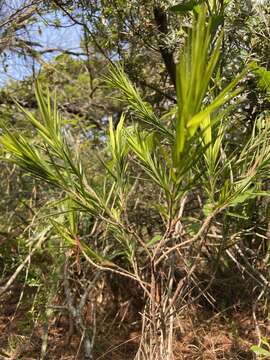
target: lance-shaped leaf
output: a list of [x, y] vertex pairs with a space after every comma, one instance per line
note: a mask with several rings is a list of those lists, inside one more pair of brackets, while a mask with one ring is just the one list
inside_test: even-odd
[[137, 89], [132, 84], [127, 76], [124, 72], [122, 67], [117, 65], [112, 67], [110, 71], [109, 75], [106, 79], [107, 83], [111, 86], [119, 90], [122, 96], [118, 99], [121, 101], [124, 101], [128, 106], [134, 114], [139, 121], [169, 138], [171, 140], [173, 135], [171, 130], [167, 128], [155, 114], [153, 110], [151, 105], [143, 100]]
[[[175, 167], [179, 167], [181, 156], [184, 152], [184, 149], [188, 139], [192, 138], [199, 128], [205, 128], [204, 124], [207, 119], [211, 119], [211, 113], [220, 111], [224, 105], [234, 98], [240, 93], [241, 89], [234, 89], [248, 70], [244, 71], [229, 84], [214, 98], [210, 94], [211, 81], [218, 63], [220, 55], [220, 50], [223, 36], [222, 32], [218, 37], [217, 40], [213, 40], [211, 33], [211, 16], [209, 20], [206, 15], [206, 9], [202, 5], [198, 17], [194, 15], [193, 27], [189, 34], [186, 44], [179, 58], [179, 63], [177, 66], [177, 78], [176, 85], [178, 110], [176, 118], [176, 126], [175, 124], [176, 133], [173, 156]], [[208, 135], [211, 131], [211, 124], [208, 124]]]

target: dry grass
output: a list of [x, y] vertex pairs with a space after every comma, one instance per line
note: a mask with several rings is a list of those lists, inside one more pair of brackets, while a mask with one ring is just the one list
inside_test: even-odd
[[[252, 318], [252, 314], [247, 307], [231, 307], [228, 311], [218, 312], [212, 309], [207, 309], [198, 303], [193, 305], [177, 318], [174, 343], [175, 360], [216, 360], [220, 359], [235, 360], [248, 360], [254, 359], [249, 347], [258, 340]], [[42, 327], [39, 322], [32, 333], [26, 332], [24, 326], [26, 319], [27, 309], [22, 307], [18, 309], [17, 314], [13, 319], [14, 305], [8, 303], [14, 294], [5, 297], [1, 311], [0, 324], [0, 348], [2, 352], [0, 359], [22, 359], [27, 360], [38, 359], [40, 354]], [[95, 347], [95, 360], [121, 360], [134, 359], [141, 335], [137, 324], [130, 324], [130, 319], [134, 318], [135, 314], [129, 314], [120, 321], [121, 317], [113, 310], [109, 318], [108, 315], [98, 330]], [[78, 352], [81, 336], [78, 332], [73, 333], [68, 344], [66, 340], [69, 329], [69, 322], [67, 316], [56, 316], [50, 323], [48, 342], [47, 360], [61, 360], [82, 359], [82, 354]], [[263, 312], [260, 313], [259, 323], [262, 334], [267, 334], [270, 325], [264, 319]], [[105, 317], [101, 306], [101, 315]], [[140, 316], [137, 312], [137, 321]]]

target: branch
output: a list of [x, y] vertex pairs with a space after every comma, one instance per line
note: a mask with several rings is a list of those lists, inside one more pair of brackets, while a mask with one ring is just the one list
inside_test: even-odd
[[74, 23], [83, 27], [86, 32], [90, 35], [92, 39], [94, 44], [104, 57], [112, 64], [113, 64], [112, 60], [111, 60], [102, 47], [97, 41], [94, 35], [89, 28], [85, 23], [81, 21], [76, 18], [66, 10], [62, 4], [57, 0], [54, 0], [54, 3], [63, 11], [65, 15], [69, 17], [69, 19], [73, 21]]
[[24, 267], [29, 261], [35, 252], [40, 246], [47, 238], [48, 237], [41, 237], [40, 239], [35, 246], [24, 260], [17, 268], [16, 270], [3, 287], [0, 287], [0, 297], [7, 291], [16, 279], [17, 277], [23, 269]]
[[[162, 40], [160, 36], [158, 39], [158, 47], [169, 75], [172, 84], [176, 87], [176, 67], [173, 56], [173, 52], [168, 49], [162, 42]], [[168, 30], [167, 15], [163, 8], [161, 7], [155, 7], [154, 10], [154, 16], [157, 27], [162, 37], [167, 35], [168, 34]]]
[[[5, 26], [13, 22], [16, 26], [16, 28], [19, 24], [20, 26], [27, 20], [35, 13], [36, 13], [37, 7], [38, 4], [42, 3], [42, 0], [36, 0], [18, 9], [13, 13], [5, 20], [1, 23], [0, 24], [0, 29]], [[29, 11], [25, 11], [28, 10], [29, 8]]]

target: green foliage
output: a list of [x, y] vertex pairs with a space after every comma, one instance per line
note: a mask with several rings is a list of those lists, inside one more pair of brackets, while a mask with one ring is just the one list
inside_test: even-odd
[[139, 121], [144, 123], [154, 130], [155, 130], [168, 137], [172, 136], [171, 131], [164, 126], [154, 113], [151, 105], [143, 100], [140, 95], [138, 91], [132, 84], [120, 66], [116, 66], [111, 69], [108, 77], [106, 79], [108, 84], [117, 89], [121, 91], [121, 96], [120, 100], [125, 102], [134, 115]]
[[266, 71], [268, 70], [264, 67], [261, 67], [255, 64], [251, 66], [256, 77], [259, 85], [262, 90], [266, 92], [269, 102], [270, 100], [270, 71]]
[[[43, 96], [39, 84], [36, 85], [36, 97], [39, 109], [39, 113], [42, 120], [38, 120], [33, 114], [28, 111], [21, 108], [39, 135], [41, 140], [39, 144], [32, 143], [27, 139], [21, 135], [14, 134], [11, 130], [6, 129], [6, 133], [1, 140], [6, 150], [13, 154], [15, 162], [22, 168], [27, 171], [66, 192], [76, 205], [92, 214], [104, 210], [109, 211], [106, 204], [108, 200], [107, 193], [103, 199], [92, 186], [88, 184], [80, 161], [76, 155], [72, 156], [72, 144], [68, 145], [67, 141], [63, 136], [63, 129], [60, 117], [56, 107], [56, 102], [51, 99], [47, 92], [47, 98]], [[69, 235], [68, 231], [64, 232], [55, 221], [53, 223], [57, 231], [61, 231], [62, 235], [69, 244], [74, 244], [75, 239]], [[87, 252], [95, 258], [100, 258], [87, 248]], [[74, 230], [74, 219], [70, 227]]]
[[[204, 134], [205, 145], [208, 145], [211, 138], [211, 123], [215, 123], [215, 119], [222, 118], [222, 106], [240, 93], [242, 88], [234, 89], [241, 79], [245, 76], [246, 70], [236, 78], [214, 97], [211, 95], [215, 93], [215, 89], [211, 89], [211, 94], [209, 99], [209, 91], [211, 84], [211, 80], [215, 73], [216, 68], [220, 55], [220, 49], [222, 38], [222, 32], [214, 44], [212, 43], [211, 26], [211, 17], [206, 26], [203, 24], [207, 23], [205, 10], [201, 10], [201, 14], [188, 39], [185, 50], [180, 58], [178, 69], [177, 95], [178, 103], [178, 113], [176, 127], [176, 141], [174, 153], [175, 166], [180, 161], [182, 152], [185, 145], [185, 141], [191, 138], [196, 132], [199, 127], [203, 130]], [[210, 47], [212, 52], [209, 53]], [[210, 104], [206, 105], [207, 101]]]
[[[205, 9], [203, 5], [199, 12], [198, 22], [194, 19], [195, 25], [190, 33], [184, 49], [180, 56], [177, 74], [177, 93], [178, 109], [176, 117], [171, 123], [171, 129], [166, 128], [154, 113], [149, 104], [143, 101], [137, 90], [133, 86], [120, 67], [112, 68], [107, 82], [121, 91], [122, 99], [129, 104], [132, 113], [141, 123], [148, 125], [143, 132], [137, 125], [125, 132], [123, 128], [124, 118], [122, 117], [115, 131], [110, 120], [109, 141], [108, 149], [111, 154], [112, 160], [105, 166], [123, 192], [126, 180], [127, 168], [127, 144], [139, 160], [139, 164], [146, 173], [164, 192], [170, 208], [177, 197], [184, 191], [182, 181], [186, 182], [188, 174], [194, 174], [194, 165], [204, 153], [212, 177], [223, 136], [222, 125], [215, 140], [212, 135], [212, 128], [217, 120], [210, 118], [214, 114], [216, 119], [223, 118], [222, 106], [238, 95], [241, 89], [234, 89], [244, 73], [240, 75], [214, 97], [212, 98], [213, 88], [209, 94], [210, 84], [219, 59], [222, 34], [213, 44], [211, 34], [211, 19], [207, 22]], [[19, 166], [65, 191], [79, 207], [93, 214], [103, 211], [113, 220], [119, 221], [116, 209], [111, 209], [109, 204], [112, 198], [113, 185], [110, 192], [101, 194], [94, 183], [88, 183], [78, 156], [73, 157], [71, 147], [63, 136], [64, 129], [61, 125], [61, 120], [56, 108], [55, 99], [51, 105], [50, 97], [44, 98], [38, 83], [36, 89], [36, 98], [41, 118], [41, 122], [30, 112], [19, 107], [23, 111], [42, 139], [43, 144], [39, 148], [20, 135], [15, 135], [6, 128], [6, 133], [2, 138], [2, 143], [9, 152], [13, 154]], [[218, 203], [224, 205], [224, 198], [233, 197], [231, 190], [227, 191], [222, 190], [222, 200]], [[244, 186], [237, 185], [237, 194], [248, 187], [246, 178]], [[202, 134], [202, 142], [197, 142]], [[197, 154], [193, 152], [192, 147]]]
[[192, 0], [188, 1], [185, 1], [170, 8], [170, 10], [176, 13], [180, 13], [181, 14], [194, 9], [196, 6], [206, 1], [204, 0]]
[[[257, 355], [261, 358], [264, 359], [269, 357], [270, 355], [270, 346], [267, 340], [267, 339], [262, 338], [261, 340], [261, 344], [262, 345], [258, 346], [255, 345], [251, 347], [251, 350]], [[268, 350], [265, 349], [267, 348]]]

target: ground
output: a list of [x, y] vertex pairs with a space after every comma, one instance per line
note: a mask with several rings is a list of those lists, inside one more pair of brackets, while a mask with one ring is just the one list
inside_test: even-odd
[[[189, 310], [184, 311], [177, 321], [175, 335], [175, 359], [205, 360], [226, 359], [232, 360], [237, 359], [254, 359], [250, 347], [256, 343], [258, 338], [256, 333], [251, 309], [245, 308], [235, 305], [221, 311], [207, 309], [199, 304], [193, 304]], [[34, 324], [33, 319], [33, 289], [24, 289], [24, 294], [20, 300], [22, 294], [20, 284], [15, 284], [1, 301], [0, 324], [0, 359], [13, 359], [36, 360], [40, 358], [40, 354], [42, 342], [43, 327], [41, 318]], [[140, 339], [140, 331], [124, 323], [114, 322], [113, 326], [107, 327], [111, 322], [107, 320], [97, 332], [95, 350], [95, 360], [127, 360], [133, 358]], [[57, 315], [50, 321], [49, 328], [46, 360], [60, 360], [83, 359], [81, 353], [80, 334], [75, 332], [71, 334], [68, 318], [64, 315]], [[270, 330], [268, 322], [261, 319], [257, 319], [261, 334], [267, 336]], [[27, 298], [32, 300], [27, 303]]]

